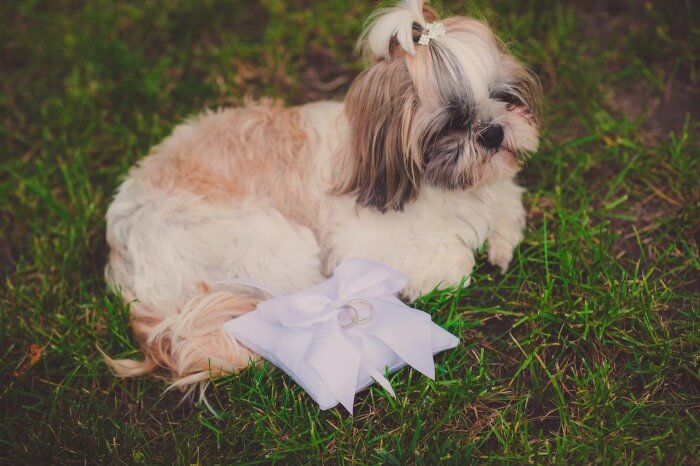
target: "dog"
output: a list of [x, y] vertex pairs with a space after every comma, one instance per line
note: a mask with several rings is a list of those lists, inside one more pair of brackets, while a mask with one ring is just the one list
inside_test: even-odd
[[108, 210], [106, 235], [110, 250], [106, 280], [130, 305], [132, 330], [145, 357], [143, 361], [106, 359], [118, 376], [156, 375], [185, 391], [209, 382], [211, 377], [239, 371], [258, 357], [221, 330], [224, 322], [254, 309], [262, 297], [244, 287], [226, 284], [236, 278], [252, 279], [288, 293], [319, 283], [343, 260], [362, 257], [384, 263], [408, 275], [403, 297], [410, 300], [435, 289], [465, 284], [475, 264], [474, 251], [487, 242], [489, 262], [505, 271], [522, 236], [526, 221], [521, 189], [513, 179], [528, 156], [538, 149], [538, 112], [541, 90], [535, 75], [514, 59], [485, 23], [465, 16], [442, 19], [421, 0], [404, 0], [371, 16], [357, 44], [369, 64], [352, 83], [343, 102], [322, 101], [291, 108], [270, 100], [204, 113], [182, 124], [128, 173]]

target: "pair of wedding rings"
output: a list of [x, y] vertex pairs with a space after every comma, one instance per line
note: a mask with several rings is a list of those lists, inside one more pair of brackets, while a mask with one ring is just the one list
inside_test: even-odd
[[[338, 319], [342, 328], [346, 329], [370, 321], [374, 316], [374, 309], [372, 304], [367, 300], [360, 298], [354, 298], [338, 308]], [[358, 307], [366, 311], [363, 316], [358, 309]], [[353, 307], [353, 303], [357, 303], [357, 305]]]

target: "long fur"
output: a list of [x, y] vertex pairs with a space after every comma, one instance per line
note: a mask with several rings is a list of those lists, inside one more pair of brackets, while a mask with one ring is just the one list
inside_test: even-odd
[[[381, 209], [401, 209], [405, 203], [414, 200], [418, 193], [420, 183], [419, 166], [420, 160], [409, 145], [413, 115], [418, 104], [408, 70], [404, 62], [396, 61], [389, 62], [381, 61], [361, 74], [354, 82], [349, 91], [346, 101], [346, 111], [352, 133], [348, 149], [352, 152], [348, 158], [354, 162], [352, 177], [346, 178], [338, 193], [356, 192], [358, 201], [362, 206], [372, 206]], [[376, 82], [385, 82], [386, 86], [377, 86]]]
[[[107, 239], [111, 249], [106, 280], [130, 302], [133, 332], [144, 354], [143, 361], [105, 359], [117, 374], [130, 377], [152, 374], [185, 391], [208, 383], [210, 377], [238, 371], [258, 357], [222, 331], [223, 323], [255, 308], [261, 297], [247, 289], [231, 285], [231, 279], [242, 277], [263, 282], [286, 293], [319, 283], [339, 262], [355, 256], [381, 261], [405, 273], [410, 278], [402, 294], [409, 300], [433, 289], [457, 285], [471, 273], [475, 260], [473, 251], [488, 241], [488, 261], [506, 270], [526, 223], [520, 188], [513, 180], [527, 154], [537, 150], [539, 84], [529, 71], [514, 60], [485, 24], [465, 16], [443, 19], [447, 34], [421, 46], [417, 43], [427, 24], [440, 18], [420, 0], [406, 0], [372, 15], [358, 42], [369, 63], [351, 86], [344, 103], [321, 102], [290, 108], [270, 100], [203, 114], [184, 123], [128, 173], [107, 213]], [[503, 135], [486, 144], [485, 134]]]

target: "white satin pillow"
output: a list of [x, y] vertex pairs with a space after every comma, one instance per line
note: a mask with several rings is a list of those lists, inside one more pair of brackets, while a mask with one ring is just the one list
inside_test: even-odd
[[[408, 364], [433, 380], [435, 372], [432, 354], [457, 346], [458, 338], [432, 322], [429, 314], [409, 307], [396, 298], [395, 294], [405, 286], [406, 278], [399, 272], [383, 264], [362, 259], [351, 259], [339, 265], [331, 278], [322, 283], [290, 295], [276, 297], [260, 303], [256, 310], [225, 323], [225, 329], [235, 338], [289, 375], [325, 410], [340, 403], [352, 414], [354, 395], [376, 381], [394, 396], [393, 389], [384, 375], [387, 369], [390, 374]], [[245, 280], [244, 284], [267, 290], [265, 285], [259, 286]]]

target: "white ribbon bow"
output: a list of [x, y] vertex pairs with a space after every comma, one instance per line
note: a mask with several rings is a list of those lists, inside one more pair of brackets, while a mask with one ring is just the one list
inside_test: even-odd
[[[434, 347], [433, 336], [437, 330], [447, 335], [448, 347], [457, 346], [457, 338], [433, 324], [429, 315], [406, 305], [393, 296], [405, 286], [407, 279], [403, 274], [383, 264], [362, 259], [351, 259], [339, 265], [331, 278], [319, 284], [289, 295], [275, 297], [259, 304], [255, 313], [274, 327], [288, 329], [280, 334], [303, 332], [309, 342], [301, 358], [316, 371], [319, 377], [341, 404], [352, 413], [354, 398], [358, 385], [358, 374], [368, 374], [394, 397], [394, 390], [384, 374], [389, 362], [377, 356], [377, 345], [387, 347], [404, 362], [433, 380], [435, 373], [433, 357]], [[227, 328], [246, 345], [245, 336], [251, 334], [242, 328], [235, 330], [236, 323], [246, 315], [228, 322]], [[255, 342], [249, 342], [254, 350], [261, 347]]]

